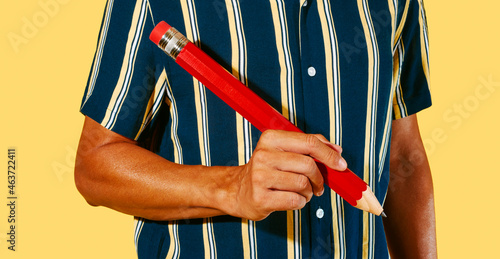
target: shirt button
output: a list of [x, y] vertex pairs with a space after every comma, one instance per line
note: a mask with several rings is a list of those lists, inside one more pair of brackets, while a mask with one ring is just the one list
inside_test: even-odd
[[324, 210], [320, 208], [318, 208], [316, 212], [317, 219], [318, 218], [320, 219], [324, 217]]
[[316, 75], [316, 71], [314, 67], [309, 67], [307, 71], [309, 76], [313, 77], [314, 76]]
[[307, 0], [306, 0], [303, 5], [304, 7], [307, 6], [308, 2]]

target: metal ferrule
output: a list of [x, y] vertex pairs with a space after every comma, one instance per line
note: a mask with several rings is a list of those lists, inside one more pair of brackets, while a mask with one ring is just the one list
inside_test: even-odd
[[180, 52], [183, 48], [188, 42], [187, 38], [176, 30], [175, 28], [171, 27], [163, 36], [160, 40], [158, 45], [164, 52], [170, 56], [175, 60]]

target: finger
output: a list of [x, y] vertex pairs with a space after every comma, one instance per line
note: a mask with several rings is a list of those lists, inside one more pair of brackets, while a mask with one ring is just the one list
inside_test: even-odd
[[293, 132], [284, 131], [268, 130], [263, 133], [260, 141], [262, 145], [266, 145], [267, 148], [274, 148], [279, 150], [303, 154], [311, 156], [331, 168], [337, 170], [342, 171], [347, 168], [347, 163], [338, 152], [331, 148], [323, 142], [318, 139], [315, 135]]
[[336, 151], [341, 154], [343, 150], [341, 146], [334, 144], [327, 140], [323, 135], [319, 134], [312, 134], [315, 136], [321, 141]]
[[[297, 180], [297, 177], [301, 175], [305, 177], [312, 187], [312, 192], [319, 197], [324, 191], [324, 180], [313, 158], [309, 156], [290, 152], [266, 150], [261, 150], [254, 152], [252, 159], [261, 165], [265, 164], [267, 168], [261, 168], [265, 170], [277, 170], [287, 173], [281, 174], [266, 174], [266, 177], [281, 177], [280, 179], [270, 180], [271, 184], [277, 181], [283, 182], [291, 179], [284, 179], [283, 175], [292, 174], [293, 180]], [[290, 190], [299, 190], [295, 188]]]
[[276, 161], [276, 168], [281, 171], [286, 172], [290, 172], [296, 174], [296, 175], [292, 177], [298, 177], [301, 175], [306, 176], [312, 188], [313, 193], [318, 196], [322, 195], [324, 191], [324, 180], [319, 169], [318, 168], [316, 163], [312, 157], [295, 153], [289, 152], [284, 152], [279, 155], [283, 158]]
[[301, 195], [306, 198], [306, 201], [308, 201], [312, 198], [313, 194], [313, 189], [311, 183], [307, 177], [301, 174], [292, 173], [288, 172], [276, 171], [272, 173], [273, 175], [273, 180], [269, 182], [267, 188], [271, 190], [293, 192]]
[[275, 190], [269, 192], [268, 197], [269, 197], [266, 201], [265, 205], [269, 210], [276, 211], [296, 210], [301, 209], [306, 205], [307, 201], [305, 197], [297, 193], [284, 191]]

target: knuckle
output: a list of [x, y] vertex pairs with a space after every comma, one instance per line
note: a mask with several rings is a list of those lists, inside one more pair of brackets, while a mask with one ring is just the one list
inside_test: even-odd
[[312, 199], [313, 195], [313, 193], [312, 192], [308, 192], [305, 198], [306, 202], [308, 202]]
[[260, 213], [267, 210], [266, 200], [264, 199], [263, 195], [262, 195], [258, 193], [254, 193], [252, 197], [252, 204], [251, 206], [253, 211], [254, 211], [260, 214]]
[[306, 202], [306, 199], [303, 197], [299, 195], [295, 195], [290, 198], [290, 204], [291, 208], [296, 209], [300, 209], [304, 207]]
[[303, 156], [304, 158], [304, 159], [303, 163], [307, 172], [312, 172], [316, 171], [317, 167], [316, 163], [312, 157], [307, 156]]
[[310, 185], [309, 178], [303, 175], [298, 175], [297, 178], [297, 182], [296, 180], [297, 187], [301, 190], [307, 189], [309, 186]]
[[308, 148], [314, 149], [318, 147], [320, 142], [318, 138], [316, 136], [312, 135], [306, 135], [305, 141]]
[[[256, 184], [259, 186], [263, 184], [266, 180], [265, 173], [259, 170], [259, 171], [254, 172], [252, 175], [252, 182]], [[255, 196], [256, 198], [260, 198], [260, 196]]]
[[254, 192], [252, 197], [255, 209], [260, 210], [262, 206], [262, 195], [259, 194], [259, 192]]
[[260, 139], [266, 142], [274, 139], [275, 137], [276, 139], [277, 131], [275, 130], [268, 130], [264, 131], [261, 135]]
[[252, 160], [257, 163], [263, 163], [267, 161], [267, 157], [269, 156], [269, 152], [265, 150], [261, 149], [259, 149], [254, 152], [252, 156]]
[[255, 198], [255, 203], [253, 207], [253, 209], [255, 212], [254, 216], [252, 220], [258, 221], [261, 220], [265, 219], [272, 211], [271, 204], [270, 206], [268, 199], [264, 196], [266, 195], [257, 195]]
[[337, 163], [341, 162], [340, 161], [340, 157], [337, 152], [332, 149], [333, 150], [329, 150], [326, 154], [325, 157], [326, 161], [331, 161]]
[[328, 142], [329, 141], [325, 138], [327, 137], [325, 137], [321, 134], [311, 134], [314, 136], [319, 139], [319, 140], [323, 142], [324, 141]]

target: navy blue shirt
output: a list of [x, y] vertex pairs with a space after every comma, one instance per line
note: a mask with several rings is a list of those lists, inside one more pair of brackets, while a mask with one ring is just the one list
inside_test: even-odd
[[[298, 0], [294, 1], [272, 0], [218, 0], [214, 1], [108, 0], [94, 60], [82, 103], [81, 112], [115, 132], [143, 143], [152, 142], [151, 150], [174, 163], [231, 166], [246, 164], [261, 133], [181, 68], [147, 38], [158, 21], [164, 20], [177, 29], [305, 132], [322, 134], [332, 142], [341, 145], [350, 169], [367, 182], [381, 203], [385, 200], [389, 179], [389, 151], [392, 120], [410, 115], [430, 106], [427, 31], [424, 7], [421, 0]], [[275, 212], [260, 222], [228, 216], [160, 222], [137, 218], [135, 235], [138, 257], [144, 258], [389, 258], [388, 250], [381, 218], [354, 208], [328, 188], [321, 197], [314, 197], [302, 210]]]

